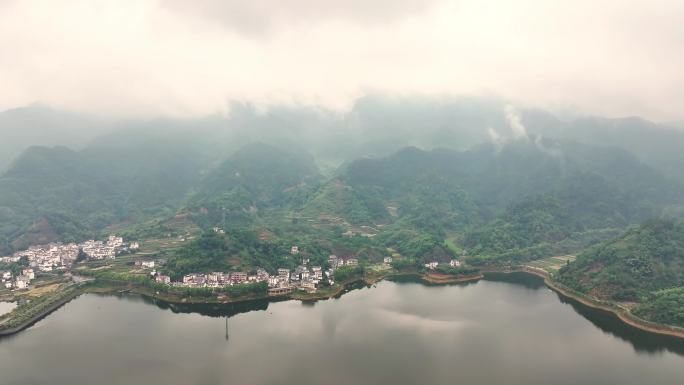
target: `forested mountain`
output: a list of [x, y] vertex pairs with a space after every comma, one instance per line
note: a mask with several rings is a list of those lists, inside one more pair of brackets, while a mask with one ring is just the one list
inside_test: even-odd
[[647, 319], [663, 323], [684, 326], [684, 222], [668, 220], [651, 220], [619, 237], [601, 244], [580, 255], [575, 262], [562, 269], [559, 278], [561, 282], [577, 290], [595, 297], [604, 299], [637, 303], [634, 313]]
[[450, 234], [458, 234], [462, 245], [474, 256], [513, 259], [529, 259], [550, 253], [574, 251], [608, 237], [613, 236], [626, 226], [676, 210], [684, 201], [680, 185], [669, 180], [624, 150], [583, 145], [571, 142], [537, 139], [533, 140], [523, 139], [496, 146], [492, 145], [477, 146], [467, 151], [441, 150], [425, 151], [414, 148], [407, 148], [385, 158], [357, 160], [348, 164], [338, 176], [320, 189], [319, 193], [303, 209], [308, 215], [341, 216], [350, 223], [360, 225], [384, 224], [388, 231], [410, 228], [416, 231], [442, 239]]
[[0, 214], [4, 219], [1, 231], [5, 251], [42, 239], [73, 239], [92, 234], [114, 223], [135, 223], [157, 217], [169, 216], [181, 210], [189, 211], [197, 223], [206, 228], [226, 223], [232, 226], [254, 226], [257, 218], [261, 227], [271, 228], [293, 214], [311, 221], [330, 220], [356, 232], [377, 235], [378, 244], [389, 247], [400, 238], [412, 246], [402, 250], [416, 256], [440, 246], [445, 238], [453, 238], [477, 258], [528, 259], [545, 253], [576, 250], [612, 235], [631, 224], [672, 211], [684, 203], [680, 187], [624, 150], [533, 137], [476, 146], [464, 151], [441, 149], [426, 151], [411, 146], [386, 157], [357, 159], [344, 165], [330, 178], [321, 177], [312, 157], [300, 149], [257, 143], [246, 145], [214, 167], [217, 156], [204, 154], [199, 140], [174, 136], [161, 141], [150, 135], [130, 144], [119, 140], [97, 141], [79, 152], [63, 148], [32, 148], [24, 153], [0, 179]]
[[[392, 139], [378, 131], [368, 135], [382, 120], [375, 109], [398, 109], [403, 103], [381, 103], [368, 99], [355, 106], [355, 119], [332, 120], [313, 111], [284, 113], [285, 119], [255, 114], [245, 108], [230, 119], [241, 127], [234, 131], [222, 130], [223, 118], [209, 119], [190, 131], [187, 122], [163, 131], [158, 120], [141, 125], [145, 132], [117, 131], [98, 137], [77, 151], [66, 147], [29, 147], [0, 174], [0, 254], [51, 241], [73, 241], [102, 236], [115, 229], [137, 238], [173, 239], [191, 227], [194, 237], [174, 248], [157, 250], [169, 262], [164, 270], [175, 277], [191, 271], [294, 267], [300, 260], [289, 255], [289, 245], [299, 245], [312, 263], [325, 264], [329, 255], [354, 256], [363, 261], [381, 262], [388, 253], [413, 266], [432, 261], [446, 262], [465, 253], [468, 265], [512, 265], [553, 255], [584, 252], [558, 275], [564, 284], [593, 296], [626, 303], [639, 316], [662, 323], [684, 325], [684, 240], [684, 222], [656, 220], [634, 227], [653, 218], [675, 218], [684, 215], [684, 189], [676, 167], [682, 156], [674, 153], [681, 134], [672, 131], [654, 132], [659, 139], [643, 139], [642, 121], [617, 122], [633, 126], [622, 139], [605, 120], [592, 123], [597, 133], [577, 136], [570, 123], [561, 124], [542, 114], [532, 114], [530, 131], [543, 122], [545, 134], [526, 133], [517, 137], [479, 138], [482, 132], [474, 129], [443, 136], [445, 148], [435, 148], [450, 108], [416, 107], [406, 111], [404, 128], [414, 124], [409, 115], [438, 113], [441, 118], [431, 122], [428, 134], [417, 141], [413, 131], [400, 129]], [[496, 115], [471, 115], [465, 110], [459, 112], [471, 125], [491, 124], [500, 131], [507, 118]], [[320, 123], [331, 129], [353, 123], [358, 137], [350, 132], [311, 136], [312, 128]], [[648, 143], [671, 140], [661, 154], [650, 150], [638, 139]], [[273, 135], [278, 120], [289, 128]], [[182, 221], [180, 233], [168, 223]], [[593, 145], [603, 141], [617, 146]], [[217, 225], [225, 231], [210, 231]], [[481, 111], [495, 111], [481, 105]], [[297, 128], [296, 121], [308, 122]]]
[[[610, 119], [588, 118], [563, 120], [541, 110], [511, 110], [498, 100], [390, 98], [374, 95], [359, 99], [348, 113], [338, 114], [314, 108], [280, 106], [263, 113], [248, 105], [234, 104], [230, 118], [218, 116], [189, 121], [163, 120], [119, 122], [110, 134], [98, 136], [78, 151], [61, 148], [30, 148], [0, 176], [0, 236], [4, 252], [41, 240], [68, 239], [89, 236], [113, 224], [136, 223], [185, 211], [204, 229], [221, 224], [282, 230], [291, 218], [301, 218], [311, 225], [313, 235], [325, 221], [328, 230], [338, 233], [366, 234], [379, 246], [411, 245], [398, 248], [415, 256], [442, 246], [444, 239], [450, 239], [478, 260], [518, 260], [578, 250], [617, 234], [631, 224], [680, 211], [684, 200], [676, 173], [677, 163], [684, 158], [676, 152], [683, 133], [638, 119]], [[527, 130], [523, 135], [514, 132], [514, 123]], [[491, 137], [488, 127], [500, 136]], [[345, 162], [333, 172], [335, 163]]]
[[681, 150], [684, 146], [684, 130], [680, 127], [659, 124], [637, 117], [618, 118], [584, 117], [562, 120], [547, 112], [536, 110], [526, 110], [521, 112], [523, 122], [530, 132], [553, 138], [567, 139], [587, 144], [603, 146], [611, 146], [624, 149], [635, 155], [650, 166], [673, 178], [684, 180], [684, 157]]
[[106, 226], [119, 222], [136, 222], [153, 216], [173, 214], [188, 192], [199, 182], [204, 164], [199, 154], [189, 152], [181, 143], [165, 143], [157, 142], [134, 145], [123, 148], [92, 146], [80, 151], [75, 151], [62, 147], [33, 147], [24, 152], [0, 178], [0, 243], [4, 251], [24, 247], [30, 244], [58, 240], [74, 240], [93, 235]]
[[320, 177], [314, 161], [309, 154], [297, 151], [290, 151], [262, 143], [254, 143], [241, 148], [205, 177], [198, 185], [187, 205], [192, 209], [203, 208], [211, 217], [226, 214], [230, 223], [247, 223], [252, 216], [263, 210], [298, 202], [310, 185], [317, 182]]
[[[424, 149], [445, 148], [464, 150], [492, 140], [492, 131], [500, 138], [512, 138], [511, 114], [505, 101], [491, 98], [394, 96], [371, 94], [357, 99], [348, 112], [343, 113], [316, 107], [279, 105], [264, 111], [248, 103], [232, 103], [230, 116], [214, 115], [193, 119], [133, 119], [118, 121], [97, 120], [91, 117], [55, 110], [39, 105], [0, 112], [0, 132], [4, 139], [0, 144], [0, 171], [7, 167], [23, 150], [32, 145], [64, 145], [74, 149], [84, 148], [91, 142], [102, 144], [133, 141], [141, 138], [143, 142], [173, 138], [182, 139], [191, 147], [200, 146], [204, 154], [219, 161], [249, 143], [261, 142], [310, 153], [325, 171], [331, 171], [340, 164], [366, 156], [387, 156], [406, 146], [416, 146]], [[684, 130], [638, 118], [613, 119], [581, 116], [558, 116], [551, 112], [535, 109], [519, 109], [513, 113], [529, 134], [550, 138], [570, 140], [595, 146], [615, 146], [633, 153], [650, 166], [670, 176], [684, 180], [684, 158], [680, 150], [684, 144]]]
[[54, 110], [46, 106], [36, 104], [21, 108], [0, 111], [0, 170], [0, 174], [26, 149], [32, 146], [68, 146], [75, 149], [80, 149], [86, 146], [90, 140], [114, 128], [112, 124], [75, 113]]

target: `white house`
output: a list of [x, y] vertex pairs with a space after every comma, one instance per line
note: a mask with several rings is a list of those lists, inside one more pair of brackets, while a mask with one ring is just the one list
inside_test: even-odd
[[346, 265], [349, 266], [357, 266], [358, 264], [358, 260], [355, 258], [350, 258], [346, 260]]
[[150, 268], [150, 269], [155, 267], [155, 261], [151, 260], [152, 261], [143, 261], [141, 262], [141, 266], [144, 268]]
[[280, 280], [286, 283], [289, 282], [290, 274], [290, 269], [280, 268], [278, 270], [278, 276]]
[[291, 249], [290, 254], [295, 255], [299, 254], [299, 247], [295, 245], [291, 247]]
[[459, 267], [461, 266], [461, 262], [460, 261], [456, 259], [452, 259], [450, 262], [450, 266], [453, 267]]
[[433, 262], [426, 263], [425, 266], [427, 268], [433, 270], [438, 266], [438, 262], [436, 261], [431, 261]]
[[384, 257], [383, 261], [385, 265], [386, 264], [391, 264], [392, 262], [392, 257], [387, 256], [389, 257]]
[[23, 269], [22, 271], [22, 275], [26, 276], [31, 280], [35, 279], [35, 273], [33, 269], [29, 268], [27, 269]]
[[24, 289], [28, 288], [28, 287], [30, 280], [28, 277], [21, 275], [23, 276], [18, 276], [16, 279], [15, 285], [17, 289]]
[[109, 235], [107, 242], [108, 246], [115, 247], [119, 247], [123, 245], [123, 239], [124, 238], [112, 235], [110, 237]]
[[157, 275], [155, 279], [158, 283], [170, 284], [171, 281], [169, 276], [163, 275]]

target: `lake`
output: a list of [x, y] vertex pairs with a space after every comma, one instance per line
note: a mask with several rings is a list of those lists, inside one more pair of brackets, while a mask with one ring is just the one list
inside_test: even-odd
[[79, 297], [22, 333], [0, 339], [0, 384], [99, 384], [207, 384], [487, 384], [558, 384], [681, 385], [684, 378], [684, 343], [679, 340], [648, 334], [623, 324], [612, 315], [563, 299], [546, 288], [538, 277], [522, 274], [491, 276], [476, 283], [446, 286], [429, 286], [409, 281], [383, 281], [372, 287], [355, 288], [338, 299], [308, 303], [289, 301], [270, 303], [264, 301], [227, 306], [176, 306], [136, 296], [107, 296], [90, 294]]
[[0, 301], [0, 315], [2, 315], [11, 311], [16, 307], [16, 303], [12, 302], [4, 302]]

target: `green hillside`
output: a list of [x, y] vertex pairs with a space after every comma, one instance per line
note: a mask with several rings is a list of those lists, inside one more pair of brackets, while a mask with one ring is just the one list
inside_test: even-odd
[[240, 149], [211, 172], [199, 183], [186, 205], [191, 209], [204, 209], [205, 215], [195, 217], [206, 225], [220, 224], [225, 218], [227, 224], [238, 225], [248, 224], [258, 216], [270, 210], [281, 208], [288, 205], [299, 204], [309, 199], [309, 190], [314, 187], [319, 180], [320, 176], [313, 160], [309, 155], [301, 152], [289, 151], [262, 143], [253, 143]]
[[603, 299], [637, 303], [632, 312], [646, 319], [669, 324], [684, 326], [684, 221], [653, 220], [629, 231], [622, 236], [595, 247], [579, 256], [575, 262], [562, 269], [558, 278], [561, 282], [581, 292]]
[[0, 252], [7, 252], [39, 242], [43, 243], [58, 240], [75, 240], [92, 236], [109, 225], [121, 222], [138, 222], [153, 217], [173, 214], [191, 188], [198, 183], [203, 165], [200, 157], [187, 151], [180, 143], [152, 143], [124, 148], [100, 147], [90, 147], [81, 151], [75, 151], [62, 147], [33, 147], [24, 152], [0, 178]]
[[456, 236], [476, 263], [494, 260], [527, 260], [555, 253], [575, 252], [616, 235], [628, 225], [659, 216], [675, 207], [680, 207], [684, 199], [678, 184], [669, 180], [628, 153], [617, 149], [538, 139], [512, 142], [500, 148], [490, 145], [477, 146], [467, 151], [439, 150], [425, 151], [409, 147], [388, 157], [359, 159], [345, 166], [335, 180], [325, 185], [304, 209], [309, 216], [324, 215], [338, 216], [353, 224], [379, 224], [385, 226], [379, 238], [394, 241], [402, 238], [442, 240], [451, 234]]

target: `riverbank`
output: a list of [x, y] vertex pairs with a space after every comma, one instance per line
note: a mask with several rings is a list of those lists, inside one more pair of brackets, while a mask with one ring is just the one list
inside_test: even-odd
[[484, 274], [480, 273], [474, 275], [464, 276], [456, 276], [445, 274], [433, 273], [430, 273], [422, 275], [421, 279], [426, 282], [433, 284], [440, 284], [461, 283], [475, 281], [477, 281], [484, 278]]
[[77, 287], [66, 292], [59, 298], [46, 304], [16, 325], [6, 328], [1, 327], [12, 320], [13, 313], [16, 309], [9, 313], [7, 318], [0, 324], [0, 337], [15, 334], [28, 328], [72, 300], [81, 295], [84, 292]]
[[349, 291], [350, 287], [360, 283], [370, 286], [386, 279], [405, 277], [414, 277], [427, 284], [437, 285], [474, 282], [484, 278], [489, 273], [514, 273], [519, 272], [531, 274], [542, 278], [547, 287], [562, 296], [580, 303], [585, 306], [610, 312], [615, 315], [623, 322], [633, 327], [649, 332], [684, 339], [684, 329], [672, 326], [658, 324], [638, 318], [618, 304], [593, 298], [577, 292], [555, 281], [545, 270], [529, 267], [521, 268], [485, 268], [478, 274], [470, 276], [457, 276], [433, 273], [387, 271], [386, 273], [378, 275], [354, 277], [331, 288], [321, 290], [315, 293], [300, 292], [296, 291], [282, 296], [260, 295], [229, 297], [222, 295], [207, 297], [198, 297], [176, 295], [162, 292], [130, 282], [97, 280], [97, 282], [71, 290], [65, 297], [46, 306], [28, 319], [16, 326], [0, 330], [0, 337], [17, 333], [29, 327], [70, 301], [82, 294], [87, 293], [109, 294], [128, 293], [138, 294], [172, 304], [184, 304], [188, 305], [215, 304], [215, 305], [241, 303], [253, 301], [266, 300], [280, 301], [285, 299], [307, 302], [337, 298]]
[[345, 293], [349, 287], [361, 282], [369, 286], [386, 279], [393, 277], [414, 276], [425, 283], [434, 284], [445, 284], [475, 281], [483, 278], [482, 274], [467, 276], [459, 276], [431, 273], [424, 274], [416, 271], [404, 272], [392, 270], [388, 270], [380, 274], [372, 274], [352, 277], [345, 281], [336, 283], [333, 287], [324, 288], [312, 293], [296, 290], [290, 293], [279, 295], [271, 295], [267, 294], [261, 295], [230, 297], [225, 295], [199, 296], [190, 296], [158, 291], [129, 281], [120, 281], [98, 278], [96, 284], [89, 287], [88, 292], [104, 294], [111, 293], [128, 292], [142, 295], [170, 303], [181, 304], [229, 304], [233, 303], [272, 299], [281, 300], [286, 299], [304, 301], [313, 301], [337, 298]]
[[614, 302], [599, 300], [578, 292], [555, 281], [545, 270], [528, 267], [524, 268], [508, 270], [492, 270], [487, 272], [509, 273], [516, 272], [521, 272], [535, 275], [543, 278], [546, 286], [550, 289], [562, 296], [580, 303], [585, 306], [609, 312], [615, 315], [623, 322], [631, 326], [641, 330], [653, 333], [677, 338], [684, 339], [684, 328], [655, 323], [647, 320], [642, 319], [634, 315], [627, 309]]
[[[241, 303], [264, 300], [274, 301], [293, 300], [308, 302], [338, 298], [350, 290], [350, 288], [359, 283], [370, 286], [378, 282], [391, 277], [415, 276], [424, 282], [431, 284], [445, 284], [472, 281], [481, 279], [483, 275], [465, 277], [444, 275], [424, 274], [417, 272], [399, 272], [390, 270], [381, 274], [376, 274], [353, 277], [330, 288], [323, 289], [313, 293], [297, 291], [288, 294], [276, 296], [266, 294], [235, 297], [231, 297], [224, 295], [216, 295], [207, 297], [199, 296], [188, 296], [162, 292], [132, 282], [101, 279], [71, 290], [67, 295], [37, 311], [19, 324], [10, 328], [0, 329], [0, 336], [15, 334], [26, 329], [80, 295], [85, 293], [104, 294], [112, 294], [131, 293], [166, 302], [170, 304], [191, 305], [213, 304], [217, 305]], [[7, 317], [0, 323], [0, 327], [11, 319], [13, 313], [8, 313]]]

